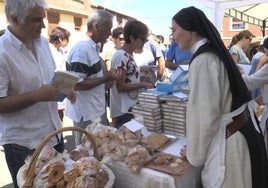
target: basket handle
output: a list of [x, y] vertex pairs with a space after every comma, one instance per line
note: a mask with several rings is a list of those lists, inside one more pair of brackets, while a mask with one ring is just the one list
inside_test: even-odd
[[31, 160], [28, 168], [26, 172], [25, 179], [26, 177], [25, 182], [23, 186], [23, 188], [31, 188], [33, 185], [34, 180], [35, 176], [35, 166], [40, 153], [43, 148], [50, 139], [56, 135], [62, 132], [69, 131], [79, 131], [85, 134], [91, 143], [91, 148], [95, 149], [94, 150], [94, 158], [95, 156], [98, 160], [99, 159], [97, 146], [93, 136], [89, 132], [82, 128], [78, 127], [63, 127], [63, 128], [56, 130], [51, 133], [44, 138], [37, 147], [34, 152], [31, 158]]

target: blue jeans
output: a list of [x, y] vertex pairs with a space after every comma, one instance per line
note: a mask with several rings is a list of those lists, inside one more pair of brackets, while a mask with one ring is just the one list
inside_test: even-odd
[[[25, 163], [25, 161], [26, 157], [33, 154], [35, 150], [34, 149], [30, 150], [29, 148], [15, 144], [6, 144], [2, 146], [4, 149], [6, 162], [10, 172], [12, 179], [14, 187], [15, 188], [19, 188], [17, 183], [17, 179], [16, 177], [19, 170]], [[63, 136], [61, 140], [56, 146], [53, 147], [59, 152], [63, 152], [64, 148]]]

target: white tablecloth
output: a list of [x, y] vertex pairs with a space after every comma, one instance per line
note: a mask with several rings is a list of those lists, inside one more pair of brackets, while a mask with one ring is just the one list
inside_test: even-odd
[[[116, 177], [115, 182], [113, 187], [116, 188], [198, 188], [202, 187], [201, 184], [201, 167], [191, 167], [185, 171], [185, 173], [179, 177], [174, 177], [164, 173], [154, 170], [147, 168], [143, 168], [139, 174], [133, 174], [125, 163], [121, 162], [116, 162], [108, 165], [112, 170]], [[186, 139], [181, 137], [174, 140], [172, 142], [169, 146], [163, 149], [162, 152], [172, 154], [176, 156], [180, 156], [179, 152], [181, 148], [185, 145]]]
[[202, 187], [201, 184], [201, 178], [200, 174], [201, 172], [201, 168], [190, 167], [182, 176], [176, 178], [164, 173], [154, 170], [146, 168], [142, 168], [141, 172], [138, 174], [133, 174], [124, 162], [116, 162], [108, 165], [114, 173], [115, 175], [115, 180], [113, 188], [198, 188]]

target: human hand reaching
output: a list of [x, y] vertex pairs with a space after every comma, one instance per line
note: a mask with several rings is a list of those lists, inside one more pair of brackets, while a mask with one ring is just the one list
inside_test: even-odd
[[153, 83], [145, 82], [140, 82], [142, 86], [143, 89], [149, 89], [154, 88], [154, 84]]
[[36, 91], [36, 102], [43, 101], [51, 101], [56, 99], [59, 94], [59, 90], [57, 86], [53, 85], [44, 85], [37, 90]]
[[68, 94], [67, 97], [73, 105], [74, 102], [75, 103], [77, 97], [76, 94], [75, 90], [71, 90]]
[[180, 154], [182, 158], [182, 159], [186, 160], [187, 159], [186, 152], [186, 145], [184, 145], [182, 149], [181, 147]]
[[117, 80], [122, 76], [122, 72], [119, 70], [115, 68], [112, 68], [108, 73], [107, 71], [107, 76], [110, 82], [111, 81]]

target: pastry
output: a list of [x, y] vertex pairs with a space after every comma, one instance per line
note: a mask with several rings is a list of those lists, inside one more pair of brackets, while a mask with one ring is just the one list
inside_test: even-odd
[[148, 141], [151, 146], [156, 150], [157, 150], [162, 146], [164, 145], [171, 140], [171, 139], [166, 136], [162, 134], [152, 133], [152, 134], [148, 136]]
[[73, 181], [79, 176], [79, 170], [75, 168], [72, 168], [68, 170], [65, 170], [64, 174], [63, 178], [64, 176], [64, 181], [68, 182]]
[[89, 154], [88, 150], [84, 149], [75, 149], [71, 151], [70, 154], [70, 158], [75, 161], [76, 161], [83, 157], [88, 157], [89, 155]]

